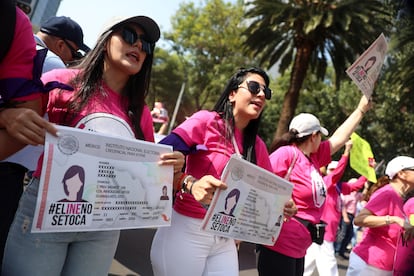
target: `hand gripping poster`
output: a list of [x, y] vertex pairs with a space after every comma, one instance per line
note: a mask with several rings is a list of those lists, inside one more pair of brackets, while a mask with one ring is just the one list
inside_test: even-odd
[[286, 180], [233, 154], [223, 172], [222, 177], [222, 181], [226, 183], [228, 187], [226, 190], [216, 190], [213, 198], [202, 224], [201, 229], [219, 236], [230, 237], [238, 240], [267, 245], [273, 245], [279, 235], [283, 222], [283, 213], [284, 205], [291, 197], [293, 185]]
[[173, 166], [158, 166], [159, 154], [172, 152], [172, 147], [133, 139], [125, 139], [69, 127], [57, 126], [59, 137], [47, 134], [46, 139], [42, 170], [32, 232], [62, 232], [144, 228], [166, 226], [170, 226], [170, 222], [172, 206], [172, 194]]

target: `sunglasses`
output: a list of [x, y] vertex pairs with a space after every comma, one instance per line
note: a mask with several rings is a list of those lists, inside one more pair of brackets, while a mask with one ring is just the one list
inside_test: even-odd
[[72, 45], [65, 40], [67, 39], [62, 39], [68, 48], [70, 49], [73, 61], [74, 60], [78, 60], [84, 57], [83, 54], [78, 51], [74, 49]]
[[148, 54], [152, 54], [152, 50], [151, 43], [145, 40], [145, 37], [146, 36], [137, 34], [133, 29], [126, 27], [125, 26], [122, 30], [122, 39], [127, 43], [131, 45], [135, 44], [138, 40], [141, 42], [142, 48], [143, 51]]
[[247, 87], [247, 88], [240, 85], [239, 84], [238, 88], [243, 88], [248, 90], [251, 94], [256, 95], [260, 93], [260, 91], [263, 91], [265, 95], [265, 99], [270, 100], [272, 95], [272, 90], [269, 88], [265, 86], [260, 85], [258, 82], [254, 81], [246, 81]]

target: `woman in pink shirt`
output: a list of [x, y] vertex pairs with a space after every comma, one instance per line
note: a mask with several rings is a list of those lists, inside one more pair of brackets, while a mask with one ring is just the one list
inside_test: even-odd
[[363, 96], [355, 110], [334, 133], [328, 140], [322, 141], [322, 135], [328, 135], [328, 131], [320, 125], [319, 121], [314, 115], [307, 113], [302, 113], [294, 117], [289, 126], [289, 131], [280, 138], [275, 140], [272, 147], [273, 151], [270, 157], [274, 173], [282, 177], [286, 175], [290, 167], [293, 166], [289, 178], [294, 185], [292, 197], [298, 209], [297, 216], [283, 224], [279, 237], [273, 246], [261, 246], [259, 251], [258, 270], [260, 276], [274, 275], [277, 270], [278, 275], [295, 276], [303, 275], [304, 269], [304, 258], [307, 248], [316, 240], [321, 243], [323, 239], [323, 232], [319, 232], [322, 212], [328, 188], [323, 180], [319, 168], [327, 165], [331, 160], [331, 156], [341, 148], [349, 138], [362, 119], [364, 114], [369, 110], [371, 105], [367, 97]]
[[[47, 110], [50, 122], [62, 125], [133, 139], [137, 139], [154, 142], [152, 119], [149, 109], [145, 102], [149, 87], [155, 44], [160, 36], [159, 26], [150, 18], [145, 16], [133, 16], [131, 17], [117, 17], [110, 21], [98, 39], [96, 45], [75, 69], [59, 69], [50, 71], [41, 77], [44, 82], [55, 80], [68, 84], [75, 88], [74, 92], [55, 89], [50, 92]], [[34, 233], [30, 231], [34, 218], [34, 214], [39, 188], [42, 163], [39, 159], [39, 165], [22, 197], [7, 239], [3, 263], [2, 275], [16, 276], [21, 275], [107, 275], [111, 265], [117, 246], [120, 230], [66, 232]], [[174, 171], [180, 172], [185, 160], [180, 152], [161, 154], [159, 165], [174, 165]], [[97, 173], [85, 170], [85, 177]]]
[[271, 91], [268, 86], [269, 78], [263, 70], [257, 68], [239, 69], [231, 78], [212, 112], [204, 110], [195, 113], [175, 129], [172, 134], [166, 137], [161, 143], [170, 144], [187, 155], [186, 164], [186, 172], [178, 181], [178, 186], [182, 188], [175, 200], [171, 227], [158, 228], [151, 249], [151, 260], [155, 276], [210, 275], [238, 276], [239, 270], [236, 245], [233, 239], [220, 237], [212, 234], [200, 231], [201, 223], [206, 213], [205, 206], [201, 205], [197, 200], [209, 205], [216, 186], [222, 188], [226, 185], [219, 180], [223, 170], [232, 154], [238, 153], [246, 160], [270, 171], [271, 167], [265, 143], [257, 135], [261, 115], [266, 103], [271, 97]]
[[389, 184], [382, 187], [373, 193], [366, 205], [354, 219], [354, 224], [361, 227], [365, 227], [363, 238], [353, 249], [350, 255], [349, 265], [346, 276], [368, 275], [379, 276], [391, 276], [392, 273], [397, 242], [401, 229], [412, 230], [412, 226], [405, 219], [403, 208], [404, 199], [405, 195], [414, 189], [414, 158], [406, 156], [400, 156], [391, 160], [386, 167], [385, 173], [389, 178]]
[[[414, 258], [414, 240], [412, 236], [412, 231], [410, 232], [411, 236], [406, 235], [402, 230], [398, 241], [395, 258], [394, 265], [393, 276], [401, 276], [414, 275], [414, 262], [412, 261]], [[413, 192], [411, 192], [408, 199], [405, 203], [403, 208], [406, 219], [414, 226], [414, 196]]]
[[349, 180], [348, 182], [339, 181], [343, 174], [347, 166], [349, 158], [349, 154], [352, 146], [352, 140], [348, 140], [345, 145], [345, 149], [344, 153], [339, 161], [332, 161], [327, 168], [327, 175], [323, 178], [328, 188], [326, 201], [324, 205], [321, 220], [327, 223], [323, 241], [321, 245], [314, 243], [308, 248], [305, 258], [305, 265], [304, 276], [311, 276], [316, 268], [320, 276], [338, 276], [338, 270], [334, 247], [334, 243], [338, 227], [341, 217], [341, 207], [342, 207], [340, 194], [348, 194], [352, 191], [358, 190], [363, 186], [367, 179], [363, 176], [358, 179]]

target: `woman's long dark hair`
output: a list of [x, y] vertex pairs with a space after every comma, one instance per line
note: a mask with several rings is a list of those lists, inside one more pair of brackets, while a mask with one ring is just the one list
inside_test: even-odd
[[[78, 87], [79, 89], [73, 98], [69, 103], [68, 109], [69, 113], [75, 114], [81, 110], [95, 93], [105, 96], [106, 93], [103, 87], [103, 71], [106, 45], [113, 33], [126, 24], [122, 24], [115, 29], [110, 29], [102, 34], [98, 39], [96, 45], [75, 68], [83, 70], [70, 82], [74, 87]], [[150, 78], [152, 69], [153, 58], [153, 54], [147, 54], [141, 69], [137, 74], [130, 76], [124, 88], [121, 92], [121, 95], [125, 109], [126, 114], [130, 117], [134, 128], [136, 138], [143, 140], [144, 138], [143, 132], [140, 126], [141, 116], [145, 103], [145, 99], [149, 91]]]
[[[230, 140], [234, 133], [234, 129], [235, 125], [233, 113], [233, 105], [229, 100], [229, 96], [232, 91], [237, 90], [239, 86], [249, 75], [253, 74], [257, 74], [261, 76], [264, 80], [266, 86], [269, 86], [270, 81], [268, 76], [265, 71], [259, 68], [252, 67], [247, 69], [243, 68], [239, 69], [230, 79], [227, 84], [219, 99], [213, 109], [215, 111], [225, 120], [226, 124], [226, 139]], [[256, 119], [251, 120], [246, 127], [243, 134], [243, 157], [248, 161], [255, 164], [257, 163], [255, 148], [255, 144], [259, 126], [262, 114]]]
[[297, 137], [298, 133], [297, 130], [293, 129], [285, 133], [280, 137], [274, 139], [270, 147], [270, 153], [274, 152], [274, 151], [283, 146], [294, 144], [298, 145], [301, 144], [308, 139], [311, 135], [312, 134], [301, 137]]

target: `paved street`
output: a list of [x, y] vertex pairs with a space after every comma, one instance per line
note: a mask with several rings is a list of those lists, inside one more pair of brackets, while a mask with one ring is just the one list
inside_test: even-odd
[[[155, 232], [153, 229], [142, 229], [138, 230], [125, 230], [121, 231], [121, 235], [118, 247], [109, 276], [151, 276], [153, 275], [150, 263], [150, 259], [149, 255], [152, 238]], [[255, 265], [254, 245], [249, 243], [241, 243], [239, 256], [240, 276], [258, 276]], [[339, 276], [345, 276], [348, 261], [344, 260], [338, 258]], [[312, 276], [317, 276], [316, 271]]]

